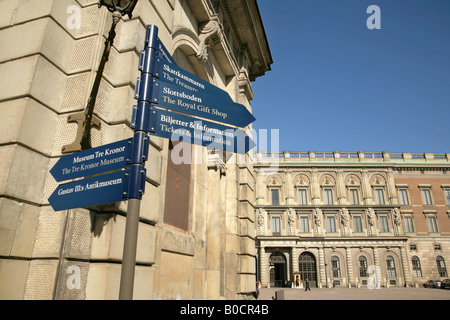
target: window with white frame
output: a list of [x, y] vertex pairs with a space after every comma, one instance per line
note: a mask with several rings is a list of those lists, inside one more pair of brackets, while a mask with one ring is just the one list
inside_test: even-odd
[[379, 217], [380, 223], [380, 232], [389, 232], [388, 216], [381, 216]]
[[309, 229], [309, 217], [305, 217], [307, 216], [303, 217], [300, 217], [300, 230], [302, 233], [306, 233], [310, 232]]
[[409, 205], [408, 190], [407, 188], [399, 188], [398, 190], [400, 202], [401, 205]]
[[350, 196], [351, 204], [354, 205], [358, 205], [359, 203], [358, 189], [354, 188], [353, 188], [349, 190], [350, 192]]
[[379, 188], [377, 188], [376, 190], [375, 188], [376, 203], [379, 205], [383, 205], [385, 204], [384, 193], [383, 189]]
[[413, 256], [411, 261], [412, 263], [413, 271], [413, 275], [415, 278], [420, 277], [422, 277], [422, 274], [420, 261], [418, 257], [417, 256]]
[[362, 220], [361, 216], [353, 216], [353, 230], [355, 233], [359, 233], [363, 232], [362, 225]]
[[437, 233], [438, 231], [437, 220], [435, 215], [434, 214], [430, 215], [430, 214], [425, 218], [427, 218], [427, 222], [428, 228], [429, 233]]
[[445, 188], [444, 191], [445, 198], [446, 200], [446, 204], [449, 205], [450, 205], [450, 188]]
[[307, 205], [307, 190], [303, 188], [302, 189], [298, 189], [299, 200], [299, 204], [302, 205]]
[[412, 216], [404, 216], [403, 219], [405, 228], [405, 232], [408, 233], [413, 233], [414, 231], [414, 225]]
[[281, 231], [281, 221], [280, 217], [276, 216], [274, 217], [272, 217], [272, 232], [275, 234], [279, 234]]
[[425, 205], [432, 205], [431, 188], [421, 188], [421, 191], [423, 203]]
[[336, 231], [336, 221], [335, 216], [327, 216], [327, 231], [331, 233], [337, 232]]
[[324, 190], [324, 196], [325, 204], [328, 205], [333, 205], [333, 194], [332, 189], [327, 189], [329, 188], [325, 189]]
[[395, 278], [396, 276], [396, 272], [394, 259], [392, 256], [388, 256], [386, 259], [386, 263], [387, 277], [391, 278]]
[[271, 189], [271, 201], [272, 205], [278, 205], [280, 204], [280, 200], [279, 189]]

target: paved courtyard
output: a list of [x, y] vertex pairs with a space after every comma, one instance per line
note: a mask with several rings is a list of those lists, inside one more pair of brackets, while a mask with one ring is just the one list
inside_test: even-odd
[[260, 289], [260, 295], [258, 300], [272, 300], [276, 291], [284, 291], [284, 300], [450, 300], [450, 290], [425, 288], [399, 288], [391, 287], [371, 290], [366, 288], [313, 288], [309, 291], [305, 292], [304, 289], [280, 288], [264, 288]]

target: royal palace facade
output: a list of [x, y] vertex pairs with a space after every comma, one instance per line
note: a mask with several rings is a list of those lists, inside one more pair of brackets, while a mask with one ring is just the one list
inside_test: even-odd
[[[130, 1], [68, 0], [14, 0], [1, 2], [0, 27], [0, 266], [0, 299], [37, 300], [115, 300], [119, 297], [128, 201], [55, 211], [48, 200], [59, 184], [49, 172], [62, 156], [79, 151], [84, 140], [80, 138], [90, 135], [91, 146], [95, 148], [133, 137], [132, 114], [137, 101], [135, 95], [141, 52], [145, 48], [146, 26], [157, 25], [159, 39], [179, 67], [227, 92], [232, 100], [243, 105], [251, 112], [252, 82], [270, 70], [272, 59], [262, 20], [256, 0], [139, 0], [126, 7]], [[180, 146], [156, 135], [149, 138], [144, 191], [140, 207], [133, 299], [248, 299], [256, 290], [254, 230], [246, 226], [254, 223], [253, 193], [241, 194], [236, 191], [247, 185], [253, 185], [251, 166], [226, 163], [203, 147], [185, 143], [184, 156], [189, 160], [179, 164], [172, 161]], [[131, 16], [112, 13], [104, 6], [109, 3], [132, 9]]]
[[262, 287], [285, 286], [301, 287], [303, 281], [308, 278], [312, 286], [323, 287], [343, 286], [350, 287], [372, 286], [377, 287], [406, 286], [420, 286], [429, 279], [444, 279], [448, 277], [448, 266], [450, 262], [450, 154], [420, 153], [362, 152], [294, 152], [272, 153], [257, 152], [255, 156], [256, 194], [255, 209], [256, 215], [257, 277]]

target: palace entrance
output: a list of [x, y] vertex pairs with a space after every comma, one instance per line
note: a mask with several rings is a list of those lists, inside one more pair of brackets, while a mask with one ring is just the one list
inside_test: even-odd
[[304, 281], [306, 280], [304, 279], [308, 279], [311, 287], [317, 287], [317, 282], [316, 261], [314, 255], [308, 252], [305, 252], [300, 255], [299, 260], [299, 272], [301, 275], [301, 280]]
[[273, 253], [272, 253], [269, 259], [270, 273], [270, 286], [273, 287], [282, 287], [285, 285], [286, 281], [286, 276], [287, 272], [286, 265], [286, 259], [284, 255], [280, 252], [275, 252]]

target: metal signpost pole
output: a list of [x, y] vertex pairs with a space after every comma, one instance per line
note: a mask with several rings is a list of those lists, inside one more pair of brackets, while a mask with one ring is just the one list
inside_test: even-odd
[[140, 57], [141, 80], [146, 80], [144, 86], [136, 87], [136, 97], [138, 103], [133, 112], [132, 125], [134, 132], [131, 168], [129, 179], [128, 204], [125, 235], [119, 300], [131, 300], [133, 296], [135, 270], [137, 249], [137, 245], [141, 198], [144, 192], [146, 172], [144, 165], [148, 157], [149, 142], [149, 138], [147, 134], [151, 129], [150, 122], [150, 111], [152, 84], [152, 70], [157, 52], [153, 49], [156, 42], [158, 30], [156, 26], [147, 27], [146, 46]]

